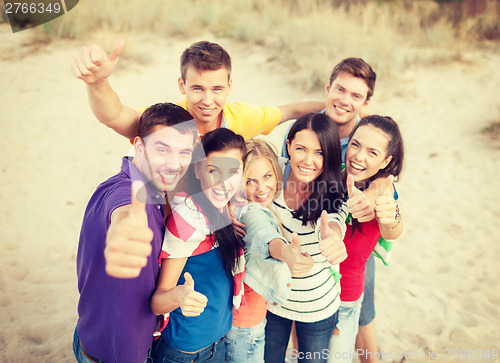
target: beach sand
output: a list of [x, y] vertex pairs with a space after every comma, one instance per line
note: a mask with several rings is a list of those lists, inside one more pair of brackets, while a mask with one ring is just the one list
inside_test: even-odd
[[[392, 116], [401, 126], [406, 145], [406, 166], [398, 186], [401, 208], [405, 223], [405, 233], [394, 245], [391, 265], [387, 268], [377, 261], [376, 280], [376, 323], [379, 346], [385, 361], [461, 361], [476, 358], [487, 363], [500, 348], [500, 290], [498, 280], [500, 274], [499, 211], [500, 143], [480, 134], [479, 130], [500, 117], [500, 52], [493, 47], [465, 50], [459, 62], [410, 67], [397, 77], [379, 80], [368, 112]], [[128, 141], [96, 121], [89, 108], [84, 84], [73, 77], [69, 65], [81, 45], [117, 38], [115, 34], [93, 35], [84, 41], [59, 40], [36, 48], [26, 45], [27, 33], [12, 34], [9, 27], [0, 25], [0, 118], [4, 153], [0, 162], [0, 250], [0, 362], [74, 362], [71, 343], [77, 316], [78, 295], [75, 262], [81, 221], [88, 200], [98, 184], [119, 171], [121, 156], [126, 155], [130, 147]], [[122, 35], [127, 41], [125, 53], [111, 81], [124, 103], [133, 107], [143, 107], [161, 101], [176, 101], [182, 98], [177, 88], [178, 62], [182, 50], [198, 39], [162, 39], [149, 35]], [[307, 92], [294, 82], [293, 73], [269, 59], [264, 49], [206, 35], [207, 39], [221, 43], [233, 57], [233, 90], [228, 100], [270, 105], [278, 105], [296, 101], [324, 100], [324, 91]], [[287, 126], [282, 125], [266, 138], [279, 146]]]

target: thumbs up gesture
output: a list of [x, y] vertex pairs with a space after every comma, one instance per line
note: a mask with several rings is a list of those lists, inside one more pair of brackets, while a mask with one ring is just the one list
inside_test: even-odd
[[328, 223], [328, 216], [326, 211], [322, 211], [320, 222], [320, 228], [321, 240], [319, 244], [319, 248], [321, 252], [325, 257], [330, 264], [337, 264], [343, 261], [347, 258], [347, 254], [345, 246], [342, 239], [339, 226], [337, 231], [333, 230]]
[[352, 218], [356, 219], [360, 222], [366, 222], [371, 220], [375, 217], [374, 204], [367, 195], [355, 187], [354, 183], [354, 179], [352, 175], [347, 175], [347, 186], [349, 199], [346, 203], [352, 216]]
[[312, 257], [307, 253], [302, 253], [299, 238], [297, 233], [292, 233], [292, 240], [290, 244], [285, 244], [283, 252], [283, 261], [287, 263], [292, 276], [297, 277], [302, 277], [307, 275], [314, 265], [314, 261]]
[[393, 186], [394, 176], [390, 175], [384, 180], [378, 183], [378, 196], [375, 201], [375, 213], [377, 218], [380, 223], [388, 227], [391, 227], [397, 223], [397, 214], [399, 213], [397, 205], [394, 199], [394, 191]]
[[145, 206], [144, 198], [136, 198], [137, 193], [141, 193], [145, 194], [145, 186], [141, 181], [135, 181], [132, 186], [132, 203], [115, 209], [111, 217], [111, 221], [106, 238], [106, 246], [104, 252], [106, 263], [105, 270], [111, 276], [121, 278], [134, 278], [138, 276], [145, 265], [152, 251], [152, 247], [150, 243], [153, 238], [153, 231], [148, 227], [148, 223]]
[[185, 271], [184, 276], [185, 281], [184, 285], [179, 286], [177, 298], [183, 315], [192, 317], [200, 315], [203, 312], [208, 300], [206, 296], [194, 290], [194, 281], [191, 275]]
[[80, 50], [80, 54], [76, 57], [71, 66], [72, 71], [75, 77], [82, 80], [88, 84], [93, 84], [102, 81], [110, 76], [119, 60], [119, 56], [123, 49], [124, 45], [124, 40], [121, 39], [116, 41], [109, 55], [99, 46], [94, 44], [89, 47], [82, 47]]

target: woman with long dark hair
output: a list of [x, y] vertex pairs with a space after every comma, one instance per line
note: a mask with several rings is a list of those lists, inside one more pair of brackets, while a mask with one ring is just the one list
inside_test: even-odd
[[169, 313], [168, 323], [158, 339], [153, 343], [152, 356], [154, 361], [204, 361], [209, 359], [214, 362], [223, 362], [225, 358], [225, 345], [221, 340], [231, 327], [233, 305], [238, 308], [241, 301], [244, 272], [244, 261], [242, 244], [234, 234], [228, 202], [241, 188], [243, 161], [246, 151], [244, 138], [227, 129], [217, 129], [206, 134], [194, 153], [191, 173], [187, 173], [189, 187], [186, 192], [177, 193], [171, 203], [172, 211], [168, 219], [160, 260], [162, 264], [156, 290], [151, 300], [151, 308], [157, 315]]
[[[338, 133], [335, 125], [325, 114], [308, 114], [298, 119], [288, 133], [287, 144], [291, 171], [285, 183], [283, 192], [274, 202], [271, 208], [282, 224], [284, 235], [290, 242], [292, 232], [298, 233], [301, 253], [313, 257], [314, 265], [308, 273], [300, 277], [292, 277], [291, 292], [287, 300], [280, 306], [269, 305], [267, 317], [265, 355], [265, 362], [283, 362], [284, 360], [292, 326], [295, 321], [299, 349], [291, 353], [301, 362], [325, 362], [327, 357], [324, 353], [336, 325], [337, 311], [340, 305], [340, 293], [338, 265], [346, 256], [342, 240], [345, 232], [345, 221], [347, 213], [341, 181], [341, 153]], [[268, 244], [270, 256], [283, 260], [283, 241], [273, 241]]]
[[378, 194], [375, 198], [374, 205], [375, 219], [361, 223], [354, 218], [348, 226], [344, 242], [349, 256], [340, 265], [342, 291], [341, 296], [342, 303], [339, 312], [339, 334], [332, 337], [330, 347], [330, 358], [327, 362], [352, 362], [353, 352], [358, 329], [365, 281], [365, 265], [381, 236], [387, 240], [393, 240], [399, 237], [403, 230], [402, 218], [396, 199], [393, 184], [394, 179], [398, 179], [402, 170], [404, 157], [404, 145], [398, 125], [392, 118], [373, 115], [362, 119], [354, 129], [351, 134], [346, 152], [346, 165], [343, 176], [346, 181], [349, 197], [353, 198], [364, 190], [376, 187]]

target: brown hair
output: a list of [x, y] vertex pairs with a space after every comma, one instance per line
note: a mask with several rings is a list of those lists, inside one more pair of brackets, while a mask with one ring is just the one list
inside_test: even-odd
[[368, 87], [368, 91], [366, 101], [370, 99], [373, 94], [376, 80], [376, 74], [373, 70], [371, 66], [362, 59], [358, 58], [350, 57], [352, 58], [346, 58], [336, 65], [332, 71], [329, 80], [329, 84], [331, 85], [341, 72], [346, 72], [358, 78], [363, 79], [366, 83]]
[[392, 156], [392, 159], [386, 167], [378, 171], [376, 174], [369, 178], [368, 183], [378, 178], [393, 175], [396, 181], [398, 180], [403, 168], [404, 154], [404, 145], [400, 130], [397, 123], [392, 118], [388, 116], [371, 115], [363, 118], [352, 131], [348, 141], [350, 141], [359, 127], [366, 125], [371, 125], [377, 128], [388, 136], [389, 140], [385, 158]]
[[[191, 114], [183, 108], [177, 105], [168, 102], [166, 103], [157, 103], [147, 108], [142, 114], [140, 118], [138, 132], [138, 136], [143, 139], [153, 133], [155, 126], [159, 125], [176, 128], [182, 134], [193, 133], [193, 144], [199, 135], [195, 123]], [[194, 122], [187, 122], [185, 121], [193, 121]]]
[[341, 151], [340, 140], [337, 127], [325, 113], [309, 113], [298, 118], [289, 131], [287, 141], [291, 144], [297, 133], [305, 129], [311, 130], [315, 132], [320, 144], [323, 155], [323, 171], [312, 183], [312, 192], [306, 201], [293, 212], [294, 218], [301, 219], [304, 227], [309, 221], [313, 227], [324, 209], [329, 213], [336, 213], [339, 211], [344, 198], [341, 181]]
[[200, 41], [195, 43], [194, 43], [182, 53], [180, 61], [180, 67], [182, 79], [186, 82], [186, 73], [189, 66], [193, 66], [197, 71], [216, 70], [226, 68], [228, 72], [228, 81], [231, 73], [231, 59], [227, 51], [220, 45], [206, 41]]

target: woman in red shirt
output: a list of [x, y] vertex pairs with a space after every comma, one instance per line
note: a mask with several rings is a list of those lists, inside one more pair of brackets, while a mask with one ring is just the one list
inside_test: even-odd
[[[364, 117], [352, 132], [346, 152], [346, 165], [344, 171], [350, 201], [359, 200], [373, 194], [373, 200], [369, 203], [373, 204], [375, 218], [369, 221], [361, 223], [354, 219], [348, 224], [344, 241], [348, 257], [340, 264], [341, 282], [341, 305], [339, 311], [338, 335], [333, 335], [330, 344], [330, 353], [328, 362], [352, 362], [354, 356], [353, 352], [358, 326], [360, 309], [363, 298], [365, 274], [365, 264], [381, 236], [388, 240], [394, 240], [401, 235], [403, 228], [402, 217], [396, 200], [397, 194], [393, 186], [393, 180], [398, 178], [402, 169], [404, 154], [403, 141], [397, 124], [389, 117], [375, 116]], [[360, 192], [370, 187], [370, 193]]]

